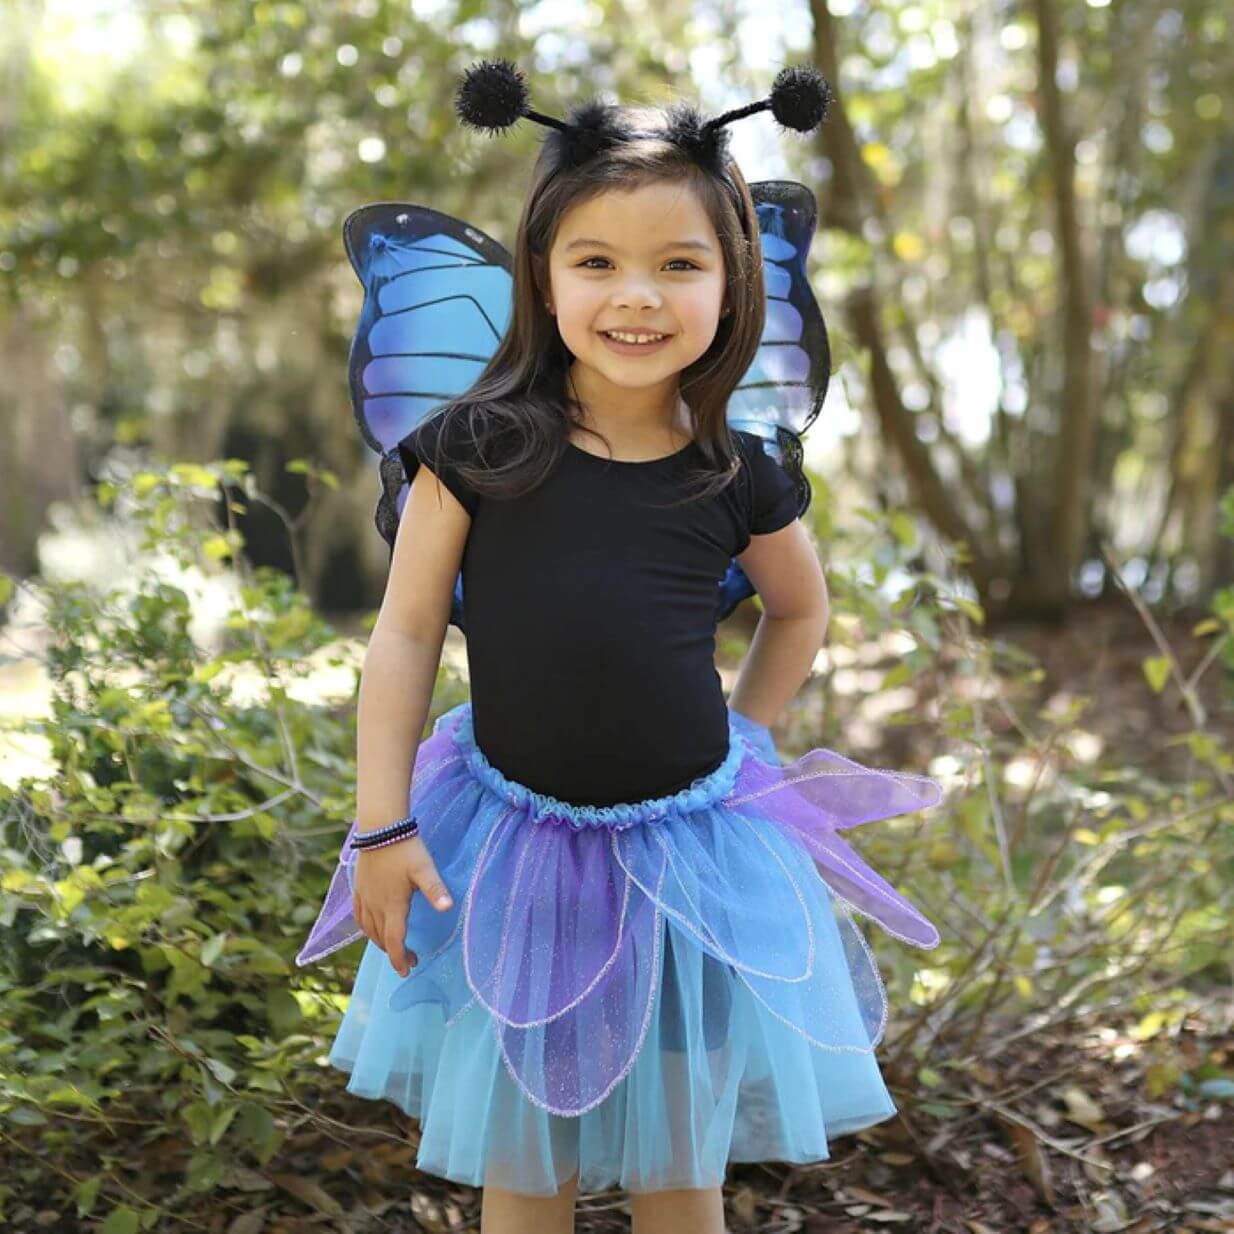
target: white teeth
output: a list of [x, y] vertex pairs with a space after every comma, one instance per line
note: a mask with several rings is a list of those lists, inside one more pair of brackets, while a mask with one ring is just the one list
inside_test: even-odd
[[661, 334], [652, 336], [638, 335], [607, 331], [606, 335], [619, 341], [640, 344], [644, 344], [661, 340], [667, 336]]

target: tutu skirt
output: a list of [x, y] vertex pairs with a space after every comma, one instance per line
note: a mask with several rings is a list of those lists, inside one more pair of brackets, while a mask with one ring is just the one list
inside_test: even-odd
[[[348, 1092], [391, 1101], [420, 1123], [417, 1168], [465, 1184], [552, 1195], [577, 1171], [583, 1194], [616, 1185], [633, 1192], [722, 1185], [728, 1161], [812, 1162], [829, 1158], [828, 1140], [888, 1119], [897, 1112], [873, 1056], [886, 1022], [886, 994], [873, 956], [851, 913], [856, 910], [911, 946], [933, 948], [940, 939], [935, 927], [866, 863], [838, 833], [855, 825], [933, 806], [943, 793], [929, 777], [867, 768], [822, 747], [782, 764], [767, 728], [729, 710], [730, 748], [723, 764], [674, 795], [612, 806], [576, 805], [539, 793], [502, 775], [475, 745], [469, 701], [444, 712], [416, 753], [409, 803], [454, 905], [443, 913], [416, 893], [409, 908], [405, 944], [420, 960], [403, 979], [380, 947], [368, 941], [328, 1062], [349, 1075]], [[317, 920], [296, 961], [304, 966], [363, 936], [352, 915], [352, 825]]]

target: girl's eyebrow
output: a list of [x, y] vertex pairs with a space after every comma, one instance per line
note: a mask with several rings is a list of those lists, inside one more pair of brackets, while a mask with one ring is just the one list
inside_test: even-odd
[[[660, 248], [660, 252], [672, 249], [692, 249], [708, 253], [712, 252], [712, 246], [703, 239], [688, 239], [671, 241]], [[599, 239], [585, 238], [578, 238], [566, 245], [563, 251], [568, 252], [581, 247], [599, 247], [610, 248], [614, 247]]]

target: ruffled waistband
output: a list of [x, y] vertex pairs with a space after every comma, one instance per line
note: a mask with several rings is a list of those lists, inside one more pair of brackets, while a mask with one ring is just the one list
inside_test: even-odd
[[464, 702], [444, 715], [441, 721], [454, 720], [453, 739], [466, 758], [469, 769], [482, 783], [513, 805], [525, 809], [524, 821], [533, 824], [547, 823], [564, 824], [576, 829], [595, 828], [622, 830], [644, 823], [659, 821], [671, 814], [683, 815], [711, 806], [729, 794], [735, 785], [743, 760], [751, 753], [741, 728], [729, 712], [729, 749], [721, 764], [675, 793], [633, 802], [599, 806], [570, 803], [551, 795], [538, 792], [504, 774], [491, 763], [476, 743], [471, 706]]

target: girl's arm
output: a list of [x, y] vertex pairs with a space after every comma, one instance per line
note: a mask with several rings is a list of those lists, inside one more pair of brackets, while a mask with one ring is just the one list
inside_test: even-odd
[[[415, 472], [398, 529], [384, 599], [364, 659], [358, 708], [357, 831], [368, 831], [404, 817], [409, 801], [412, 767], [428, 713], [455, 584], [471, 516], [426, 466]], [[439, 912], [452, 908], [451, 896], [421, 835], [414, 835], [388, 846], [359, 853], [353, 883], [353, 916], [363, 932], [383, 949], [399, 976], [406, 977], [418, 958], [406, 952], [405, 933], [411, 896], [418, 888]]]
[[729, 708], [764, 726], [771, 726], [808, 677], [825, 634], [829, 618], [829, 600], [824, 575], [814, 546], [801, 520], [795, 520], [773, 533], [751, 536], [749, 546], [736, 558], [759, 594], [764, 610], [729, 700]]
[[409, 797], [411, 768], [427, 719], [470, 518], [464, 508], [425, 465], [414, 475], [396, 537], [384, 598], [364, 658], [358, 702], [357, 809], [358, 829], [365, 832], [404, 817]]

